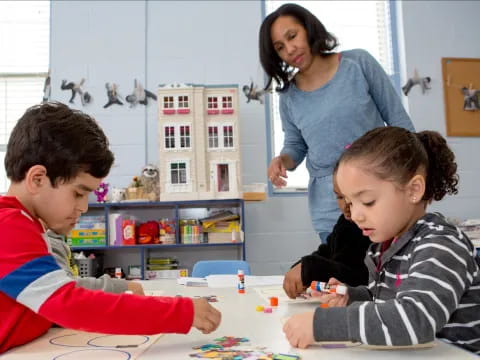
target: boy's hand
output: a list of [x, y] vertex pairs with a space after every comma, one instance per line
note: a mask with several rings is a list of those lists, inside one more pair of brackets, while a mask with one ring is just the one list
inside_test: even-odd
[[[324, 292], [320, 292], [312, 291], [312, 296], [316, 296], [322, 303], [328, 304], [328, 307], [343, 307], [347, 306], [349, 298], [348, 291], [343, 295], [341, 295], [334, 293]], [[341, 285], [346, 286], [334, 278], [330, 278], [328, 282], [329, 285]]]
[[301, 262], [300, 262], [289, 270], [285, 275], [283, 283], [284, 292], [285, 291], [289, 298], [295, 299], [299, 295], [305, 291], [305, 288], [302, 281], [301, 276]]
[[133, 294], [140, 295], [145, 295], [144, 290], [142, 286], [139, 282], [132, 281], [128, 281], [127, 285], [127, 289], [133, 293]]
[[220, 323], [221, 319], [221, 313], [207, 302], [205, 298], [192, 299], [194, 307], [194, 318], [192, 326], [193, 326], [202, 332], [202, 333], [207, 334], [217, 329]]
[[305, 313], [297, 314], [292, 316], [284, 325], [283, 330], [286, 335], [288, 341], [293, 347], [304, 348], [313, 343], [314, 343], [313, 324], [314, 312], [307, 312]]

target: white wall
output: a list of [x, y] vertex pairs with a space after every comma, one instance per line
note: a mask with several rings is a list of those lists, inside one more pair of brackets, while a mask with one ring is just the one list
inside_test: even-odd
[[[114, 105], [105, 110], [101, 107], [107, 102], [104, 82], [116, 82], [123, 97], [132, 91], [134, 78], [138, 78], [146, 88], [153, 91], [159, 83], [182, 82], [213, 84], [248, 84], [250, 80], [261, 81], [261, 69], [258, 59], [258, 31], [262, 18], [261, 1], [56, 1], [52, 3], [51, 61], [53, 90], [52, 98], [67, 102], [70, 94], [59, 89], [61, 79], [76, 80], [86, 77], [86, 88], [94, 97], [94, 103], [86, 107], [76, 106], [96, 117], [110, 138], [117, 162], [107, 181], [117, 186], [125, 186], [146, 162], [157, 162], [156, 103], [131, 109]], [[417, 130], [433, 129], [445, 134], [445, 125], [440, 61], [442, 56], [479, 57], [478, 24], [477, 17], [480, 12], [480, 2], [461, 1], [406, 1], [397, 3], [405, 32], [403, 58], [409, 76], [416, 67], [421, 75], [432, 77], [432, 90], [422, 96], [418, 87], [413, 88], [408, 97], [409, 110]], [[286, 271], [295, 260], [318, 247], [319, 241], [312, 229], [305, 197], [272, 197], [263, 202], [247, 203], [245, 216], [247, 257], [255, 274], [273, 274]], [[480, 166], [475, 157], [480, 152], [479, 138], [448, 138], [457, 155], [461, 178], [459, 194], [432, 207], [448, 215], [463, 218], [480, 217], [479, 192], [475, 185], [480, 174]], [[241, 119], [242, 183], [266, 182], [266, 141], [264, 108], [256, 102], [247, 104], [241, 93], [240, 115]]]
[[[403, 24], [404, 42], [404, 53], [406, 68], [406, 74], [411, 77], [416, 68], [420, 76], [430, 76], [432, 80], [431, 85], [432, 89], [422, 96], [419, 86], [413, 88], [408, 97], [409, 112], [417, 130], [436, 130], [446, 137], [446, 128], [441, 59], [443, 57], [465, 57], [476, 58], [480, 57], [480, 44], [478, 34], [480, 27], [478, 16], [480, 12], [480, 2], [474, 1], [404, 1], [399, 3], [401, 20]], [[460, 178], [458, 195], [448, 196], [440, 202], [434, 203], [431, 209], [442, 212], [447, 216], [461, 219], [472, 218], [480, 218], [480, 189], [477, 184], [480, 176], [480, 163], [477, 158], [480, 151], [480, 139], [476, 137], [447, 137], [448, 142], [456, 155]], [[472, 79], [478, 88], [480, 84], [480, 79]]]

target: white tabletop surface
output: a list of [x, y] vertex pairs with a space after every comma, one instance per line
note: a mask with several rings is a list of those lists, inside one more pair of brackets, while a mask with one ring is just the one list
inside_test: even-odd
[[[315, 345], [303, 350], [291, 348], [282, 331], [282, 319], [299, 312], [313, 311], [317, 303], [296, 303], [280, 300], [279, 307], [269, 314], [256, 311], [256, 305], [268, 305], [264, 294], [272, 294], [263, 287], [261, 292], [263, 296], [253, 287], [246, 287], [246, 294], [238, 294], [236, 288], [213, 288], [178, 285], [175, 280], [155, 280], [142, 282], [146, 291], [152, 295], [166, 295], [199, 296], [216, 295], [219, 302], [211, 303], [222, 312], [222, 323], [215, 332], [205, 335], [193, 328], [187, 335], [168, 334], [158, 337], [150, 337], [150, 342], [133, 349], [118, 349], [113, 344], [133, 343], [144, 344], [133, 336], [106, 336], [102, 334], [83, 333], [65, 329], [51, 329], [47, 334], [28, 344], [15, 348], [0, 356], [0, 360], [75, 360], [92, 359], [113, 360], [137, 359], [144, 360], [175, 359], [191, 360], [190, 354], [197, 352], [193, 347], [215, 343], [214, 339], [225, 336], [248, 338], [250, 342], [244, 348], [253, 350], [260, 347], [265, 347], [265, 351], [300, 355], [302, 360], [335, 359], [401, 360], [430, 359], [434, 360], [445, 359], [479, 359], [475, 355], [449, 344], [437, 340], [432, 348], [424, 349], [394, 350], [373, 350], [360, 347], [336, 348], [330, 349]], [[100, 347], [86, 346], [87, 342], [95, 339], [108, 342]], [[68, 347], [52, 345], [51, 340], [72, 342]]]
[[327, 349], [315, 345], [303, 350], [291, 348], [282, 331], [282, 319], [295, 313], [313, 310], [318, 305], [311, 303], [280, 303], [278, 308], [271, 314], [257, 312], [255, 308], [259, 305], [268, 305], [254, 288], [246, 288], [246, 294], [238, 294], [236, 288], [223, 288], [189, 287], [178, 285], [173, 281], [156, 281], [144, 282], [145, 289], [159, 290], [165, 295], [204, 296], [209, 295], [216, 295], [219, 301], [212, 304], [222, 312], [222, 323], [215, 332], [205, 335], [193, 328], [188, 335], [167, 334], [163, 336], [145, 352], [141, 356], [141, 360], [176, 359], [190, 359], [189, 354], [194, 353], [193, 347], [211, 343], [216, 338], [224, 336], [245, 337], [249, 339], [252, 347], [263, 346], [275, 353], [288, 353], [300, 355], [302, 360], [319, 359], [371, 359], [391, 360], [408, 358], [409, 360], [420, 359], [479, 359], [475, 355], [452, 345], [437, 340], [432, 348], [425, 349], [393, 350], [373, 350], [357, 347]]

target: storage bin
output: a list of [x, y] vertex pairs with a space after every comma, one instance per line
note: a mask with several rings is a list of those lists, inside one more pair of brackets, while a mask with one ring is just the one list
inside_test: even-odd
[[98, 271], [99, 264], [97, 258], [92, 259], [88, 258], [86, 259], [74, 259], [77, 264], [79, 272], [79, 276], [84, 277], [95, 277]]

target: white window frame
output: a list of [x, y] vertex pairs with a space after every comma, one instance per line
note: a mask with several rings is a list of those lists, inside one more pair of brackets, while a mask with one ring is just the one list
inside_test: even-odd
[[[208, 122], [207, 125], [207, 139], [208, 137], [207, 151], [231, 151], [236, 150], [236, 127], [234, 122]], [[208, 130], [211, 127], [216, 127], [218, 132], [218, 147], [210, 147], [210, 136]], [[232, 134], [231, 138], [232, 142], [232, 147], [225, 147], [224, 144], [225, 138], [224, 127], [232, 127]]]
[[[192, 184], [191, 177], [190, 160], [188, 159], [174, 159], [167, 161], [166, 166], [167, 180], [166, 187], [166, 191], [170, 193], [187, 192], [192, 192]], [[185, 164], [185, 178], [186, 182], [184, 183], [172, 184], [172, 164]]]
[[[220, 139], [219, 133], [219, 129], [217, 124], [207, 125], [207, 137], [208, 141], [207, 148], [209, 150], [215, 150], [219, 149], [219, 142], [220, 144], [219, 137]], [[212, 131], [213, 136], [212, 134], [211, 136], [210, 129], [215, 130], [217, 131]], [[212, 142], [214, 143], [215, 146], [212, 146]]]
[[[328, 30], [338, 37], [340, 44], [346, 47], [339, 46], [335, 51], [340, 51], [352, 48], [364, 48], [372, 54], [383, 66], [399, 93], [400, 85], [397, 55], [396, 51], [397, 47], [396, 33], [394, 29], [395, 15], [395, 2], [379, 0], [375, 2], [367, 0], [368, 5], [375, 3], [378, 13], [384, 12], [383, 18], [377, 17], [377, 23], [384, 21], [383, 38], [378, 31], [375, 36], [379, 39], [378, 47], [375, 51], [360, 43], [351, 41], [352, 36], [345, 35], [346, 30], [338, 31], [340, 24], [346, 29], [352, 24], [345, 15], [347, 11], [355, 12], [355, 17], [359, 16], [354, 6], [361, 6], [362, 1], [309, 1], [265, 0], [264, 5], [265, 16], [285, 3], [296, 3], [316, 13], [311, 5], [319, 7], [324, 3], [338, 7], [338, 17], [317, 12], [319, 18]], [[271, 96], [267, 97], [266, 108], [266, 113], [268, 121], [267, 142], [267, 157], [268, 165], [273, 157], [279, 154], [283, 144], [283, 134], [278, 107], [278, 95], [275, 91]], [[304, 160], [295, 171], [288, 173], [288, 183], [286, 187], [278, 189], [269, 184], [269, 191], [270, 195], [292, 193], [305, 194], [307, 190], [309, 177]], [[350, 44], [346, 43], [351, 40]]]
[[[176, 145], [175, 138], [175, 136], [176, 130], [174, 125], [164, 125], [163, 129], [164, 143], [164, 149], [167, 150], [174, 150]], [[167, 127], [169, 130], [169, 134], [167, 136], [167, 131], [166, 133]], [[170, 130], [173, 130], [173, 135], [171, 132], [170, 134]], [[169, 145], [174, 145], [172, 146], [167, 146]]]
[[188, 109], [190, 108], [189, 103], [189, 96], [187, 95], [179, 95], [177, 98], [178, 103], [177, 108], [180, 109]]
[[[168, 123], [163, 125], [163, 129], [164, 141], [163, 146], [165, 151], [191, 151], [193, 144], [193, 137], [192, 132], [193, 130], [192, 123], [188, 122], [188, 123], [183, 122], [181, 123]], [[174, 136], [170, 137], [174, 142], [174, 147], [167, 147], [167, 139], [165, 129], [168, 128], [174, 128]], [[182, 127], [189, 127], [189, 136], [182, 135], [181, 130]], [[189, 146], [182, 147], [182, 139], [187, 141]]]
[[174, 110], [175, 108], [175, 101], [174, 96], [170, 95], [164, 95], [163, 98], [163, 109], [166, 110]]

